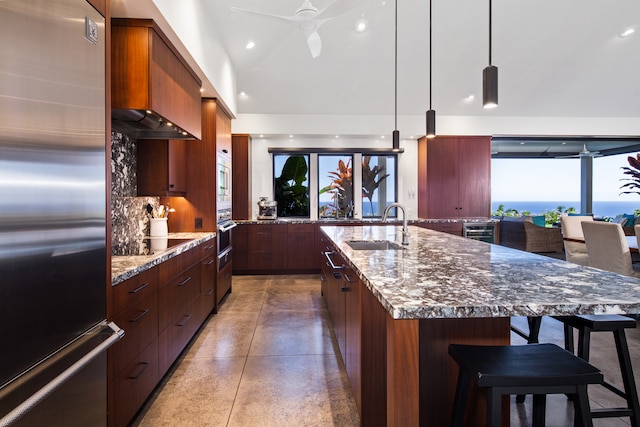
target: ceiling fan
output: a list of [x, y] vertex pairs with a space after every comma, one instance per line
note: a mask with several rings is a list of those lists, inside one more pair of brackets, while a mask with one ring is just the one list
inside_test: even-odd
[[573, 158], [592, 157], [600, 157], [602, 156], [599, 151], [592, 151], [588, 150], [586, 144], [583, 144], [583, 149], [576, 154], [575, 155], [565, 156], [561, 156], [558, 158]]
[[243, 13], [269, 17], [284, 20], [305, 33], [307, 40], [307, 44], [313, 58], [320, 56], [322, 45], [321, 40], [318, 30], [324, 23], [339, 16], [353, 9], [361, 0], [336, 0], [323, 9], [320, 10], [313, 6], [309, 0], [304, 0], [301, 6], [290, 16], [283, 16], [259, 11], [243, 9], [231, 6], [231, 10]]

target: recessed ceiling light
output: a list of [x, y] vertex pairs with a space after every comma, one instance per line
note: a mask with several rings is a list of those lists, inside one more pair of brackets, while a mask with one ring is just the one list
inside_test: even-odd
[[201, 86], [200, 91], [202, 94], [205, 90], [205, 88], [203, 87], [202, 88]]
[[475, 95], [473, 94], [471, 94], [469, 95], [462, 100], [466, 103], [470, 103], [475, 99]]
[[289, 138], [293, 138], [293, 135], [289, 135]]
[[336, 140], [338, 137], [339, 139], [339, 135], [335, 135]]
[[264, 134], [260, 134], [259, 137], [262, 138], [264, 137]]
[[255, 47], [255, 42], [251, 41], [250, 41], [246, 44], [245, 48], [248, 50], [251, 49]]
[[358, 33], [361, 33], [366, 31], [368, 27], [368, 22], [365, 18], [361, 18], [357, 20], [356, 21], [354, 25], [354, 31]]
[[247, 96], [246, 92], [242, 91], [238, 94], [242, 97], [246, 97]]
[[385, 139], [385, 135], [381, 135], [381, 138], [384, 139]]
[[623, 32], [618, 35], [619, 38], [624, 38], [634, 33], [635, 31], [635, 29], [633, 28], [628, 28]]

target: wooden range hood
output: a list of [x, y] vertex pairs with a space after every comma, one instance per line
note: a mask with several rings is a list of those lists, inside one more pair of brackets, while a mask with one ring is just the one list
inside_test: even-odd
[[111, 96], [112, 100], [112, 125], [114, 129], [122, 131], [138, 139], [201, 139], [200, 89], [202, 82], [154, 21], [149, 19], [136, 19], [114, 18], [112, 22], [112, 46], [111, 50], [112, 72]]

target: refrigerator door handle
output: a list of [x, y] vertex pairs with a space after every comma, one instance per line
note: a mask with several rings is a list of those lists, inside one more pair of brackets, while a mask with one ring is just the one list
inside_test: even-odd
[[10, 412], [0, 419], [0, 427], [8, 427], [14, 423], [62, 385], [112, 345], [123, 337], [125, 333], [123, 329], [119, 328], [113, 321], [103, 326], [105, 326], [112, 330], [108, 338], [95, 347], [48, 383], [16, 407]]

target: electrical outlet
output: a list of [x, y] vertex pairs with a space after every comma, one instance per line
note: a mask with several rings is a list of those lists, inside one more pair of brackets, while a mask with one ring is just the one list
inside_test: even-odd
[[197, 217], [196, 219], [195, 217], [195, 228], [198, 229], [202, 229], [203, 227], [203, 222], [202, 218]]

